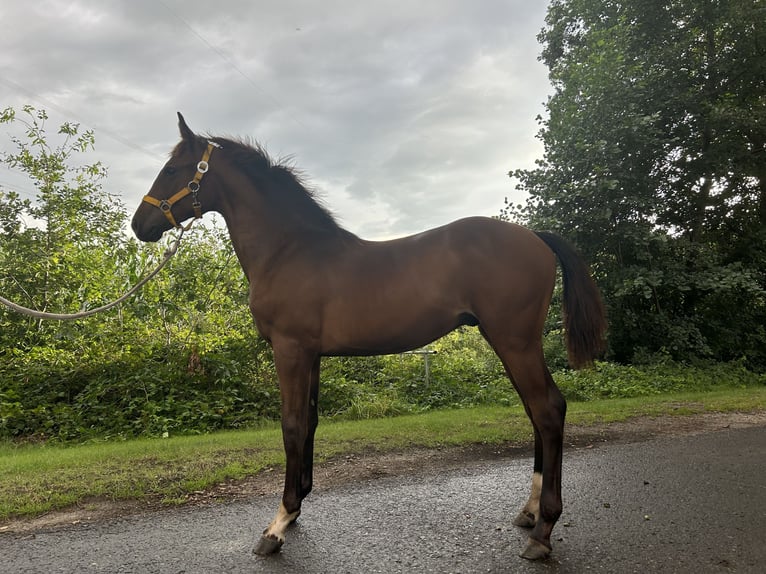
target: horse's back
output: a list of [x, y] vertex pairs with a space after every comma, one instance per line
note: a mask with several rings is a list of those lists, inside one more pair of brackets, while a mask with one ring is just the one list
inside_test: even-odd
[[535, 324], [542, 309], [547, 310], [555, 276], [555, 262], [551, 250], [530, 231], [520, 226], [488, 218], [474, 217], [464, 219], [421, 233], [392, 241], [374, 242], [363, 241], [343, 254], [327, 269], [325, 286], [321, 287], [326, 293], [322, 324], [323, 337], [328, 348], [336, 352], [345, 347], [355, 347], [344, 351], [363, 354], [377, 348], [379, 352], [392, 352], [425, 344], [462, 324], [477, 324], [520, 313], [531, 305], [535, 308]]
[[546, 288], [555, 280], [555, 257], [552, 251], [533, 231], [520, 225], [486, 217], [470, 217], [458, 220], [434, 231], [441, 232], [447, 237], [447, 248], [461, 264], [461, 271], [480, 276], [480, 284], [495, 284], [507, 292], [511, 283], [521, 288], [525, 285], [536, 290], [542, 285]]

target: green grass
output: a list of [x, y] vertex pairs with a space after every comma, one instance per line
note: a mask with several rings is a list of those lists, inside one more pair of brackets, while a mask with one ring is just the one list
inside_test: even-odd
[[[178, 504], [188, 493], [202, 490], [228, 479], [240, 479], [284, 465], [280, 428], [275, 424], [254, 430], [221, 432], [207, 435], [93, 443], [71, 446], [58, 444], [22, 445], [0, 442], [0, 520], [39, 514], [96, 498], [119, 500], [130, 499], [149, 499]], [[320, 461], [340, 455], [375, 451], [390, 452], [411, 448], [503, 443], [532, 444], [531, 427], [521, 407], [479, 407], [467, 409], [435, 411], [424, 414], [358, 421], [322, 421], [317, 433], [316, 460]], [[757, 411], [766, 409], [766, 387], [749, 387], [570, 403], [567, 420], [570, 425], [590, 425], [626, 420], [636, 416], [683, 415], [705, 412]]]

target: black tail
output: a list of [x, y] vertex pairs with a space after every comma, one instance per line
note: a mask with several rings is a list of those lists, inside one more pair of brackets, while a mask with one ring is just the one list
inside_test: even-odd
[[534, 232], [556, 254], [562, 268], [563, 286], [563, 306], [567, 348], [570, 365], [575, 369], [591, 364], [605, 349], [605, 335], [607, 327], [606, 315], [600, 292], [592, 278], [586, 263], [580, 255], [569, 243], [559, 236], [548, 232]]

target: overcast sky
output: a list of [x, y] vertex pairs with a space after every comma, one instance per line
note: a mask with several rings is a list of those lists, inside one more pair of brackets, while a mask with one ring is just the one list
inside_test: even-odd
[[[49, 111], [52, 132], [62, 120], [79, 122], [97, 133], [94, 156], [110, 168], [104, 189], [119, 196], [132, 214], [178, 139], [175, 111], [182, 112], [193, 131], [218, 135], [251, 137], [265, 145], [273, 156], [290, 156], [346, 228], [368, 239], [383, 239], [416, 232], [468, 215], [497, 215], [506, 196], [521, 199], [507, 171], [531, 166], [542, 154], [536, 119], [550, 91], [545, 68], [537, 59], [541, 49], [535, 37], [543, 25], [546, 3], [540, 0], [322, 0], [205, 0], [30, 0], [0, 4], [0, 109], [29, 103]], [[0, 185], [33, 195], [32, 185], [2, 167]], [[7, 126], [0, 126], [0, 149], [11, 150]]]

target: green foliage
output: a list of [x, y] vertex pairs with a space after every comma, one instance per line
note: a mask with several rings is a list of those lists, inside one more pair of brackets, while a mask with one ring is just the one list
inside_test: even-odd
[[609, 363], [597, 363], [593, 369], [582, 371], [562, 371], [555, 374], [554, 379], [568, 400], [579, 401], [618, 398], [627, 398], [684, 392], [704, 392], [723, 387], [734, 388], [741, 388], [766, 385], [766, 375], [751, 372], [741, 362], [727, 363], [707, 363], [694, 366], [686, 366], [671, 362], [658, 361], [651, 364], [638, 366]]
[[65, 350], [36, 348], [2, 364], [0, 371], [2, 390], [0, 394], [0, 436], [13, 437], [34, 436], [67, 440], [101, 436], [122, 437], [188, 433], [249, 426], [261, 420], [279, 415], [279, 401], [276, 389], [265, 384], [254, 385], [253, 361], [241, 363], [233, 349], [221, 349], [190, 364], [190, 356], [184, 348], [147, 347], [133, 349], [116, 360], [107, 356], [90, 356]]
[[[116, 310], [75, 322], [40, 322], [0, 308], [0, 439], [80, 441], [94, 439], [205, 433], [220, 429], [248, 427], [280, 418], [280, 396], [270, 346], [256, 334], [247, 309], [248, 284], [233, 253], [225, 228], [197, 225], [162, 273]], [[66, 312], [97, 305], [118, 297], [161, 259], [165, 244], [141, 246], [123, 233], [125, 211], [118, 201], [100, 191], [106, 171], [100, 164], [77, 166], [78, 154], [94, 146], [93, 135], [68, 122], [52, 135], [45, 131], [46, 113], [27, 106], [20, 115], [9, 108], [3, 111], [0, 120], [8, 129], [22, 129], [13, 139], [17, 152], [2, 155], [2, 161], [27, 175], [39, 193], [35, 201], [23, 199], [14, 191], [0, 190], [0, 293], [31, 307]], [[576, 399], [619, 396], [641, 396], [661, 391], [693, 388], [696, 380], [707, 388], [721, 383], [764, 384], [740, 364], [688, 369], [665, 359], [703, 345], [712, 356], [735, 335], [748, 359], [762, 353], [763, 325], [742, 309], [761, 294], [758, 275], [743, 262], [730, 260], [691, 241], [683, 243], [656, 234], [644, 242], [631, 266], [614, 267], [612, 289], [626, 305], [623, 323], [636, 330], [634, 337], [655, 337], [651, 330], [673, 331], [678, 347], [635, 346], [633, 356], [661, 364], [647, 367], [623, 367], [605, 363], [584, 374], [568, 373], [561, 331], [559, 288], [555, 291], [544, 340], [546, 359], [568, 397]], [[360, 419], [478, 405], [519, 405], [519, 399], [500, 362], [475, 328], [463, 328], [430, 345], [431, 354], [323, 359], [319, 405], [322, 417]], [[705, 308], [704, 322], [678, 322], [678, 315], [689, 310], [688, 293], [696, 293], [694, 311]], [[736, 314], [751, 333], [744, 337], [729, 320]], [[693, 252], [692, 274], [684, 257]], [[640, 262], [658, 262], [649, 269]]]
[[727, 362], [745, 356], [752, 367], [766, 368], [766, 128], [766, 27], [758, 26], [764, 9], [752, 0], [662, 2], [658, 0], [599, 2], [592, 0], [554, 0], [549, 6], [545, 28], [539, 36], [554, 89], [539, 136], [545, 145], [545, 156], [534, 170], [517, 170], [512, 174], [531, 198], [526, 206], [507, 205], [502, 216], [560, 232], [575, 242], [590, 260], [609, 307], [611, 358], [628, 363], [641, 354], [663, 352], [683, 361], [703, 357]]
[[[0, 155], [0, 161], [27, 176], [38, 192], [36, 201], [22, 200], [16, 192], [0, 190], [0, 289], [5, 297], [40, 310], [78, 311], [83, 302], [94, 306], [112, 297], [122, 289], [118, 264], [125, 256], [126, 243], [121, 232], [126, 216], [124, 209], [115, 198], [101, 191], [101, 182], [106, 176], [106, 169], [99, 163], [76, 165], [76, 156], [94, 147], [94, 137], [91, 131], [80, 132], [78, 124], [63, 123], [55, 136], [49, 136], [46, 129], [47, 113], [26, 105], [21, 116], [8, 107], [0, 115], [0, 124], [5, 124], [17, 134], [10, 137], [17, 151]], [[43, 345], [72, 334], [72, 329], [61, 329], [59, 325], [32, 320], [3, 312], [0, 316], [0, 342]], [[60, 141], [55, 147], [51, 142], [54, 137]]]
[[342, 358], [327, 358], [323, 360], [320, 407], [325, 416], [339, 416], [345, 418], [365, 418], [423, 411], [439, 408], [462, 407], [484, 404], [517, 404], [518, 400], [499, 360], [476, 330], [472, 328], [462, 328], [429, 345], [427, 354], [416, 353], [378, 357]]
[[[193, 240], [188, 242], [160, 276], [120, 309], [117, 317], [101, 317], [58, 325], [58, 335], [44, 345], [23, 346], [6, 341], [0, 353], [0, 436], [28, 436], [53, 437], [66, 440], [100, 436], [132, 436], [211, 431], [216, 429], [244, 427], [279, 415], [279, 397], [269, 346], [255, 334], [244, 303], [246, 285], [228, 244], [219, 243], [220, 230], [200, 230]], [[157, 258], [143, 254], [141, 263], [153, 267]], [[200, 261], [218, 261], [218, 265], [200, 265]], [[132, 260], [134, 268], [143, 266]]]
[[[197, 432], [248, 425], [279, 413], [279, 397], [268, 346], [256, 336], [246, 309], [247, 285], [222, 228], [200, 228], [184, 245], [164, 272], [116, 311], [75, 322], [43, 322], [0, 309], [0, 436], [53, 437], [66, 440], [98, 436], [160, 435], [167, 432]], [[17, 149], [0, 157], [9, 167], [25, 173], [38, 191], [35, 201], [23, 200], [13, 191], [0, 191], [0, 293], [31, 308], [69, 312], [101, 304], [121, 294], [159, 261], [164, 245], [140, 247], [123, 233], [126, 212], [117, 200], [100, 190], [106, 171], [101, 164], [77, 165], [77, 155], [94, 147], [94, 136], [73, 123], [62, 124], [53, 136], [46, 131], [47, 113], [27, 105], [19, 115], [9, 107], [0, 115], [0, 122], [17, 131], [11, 138]]]

